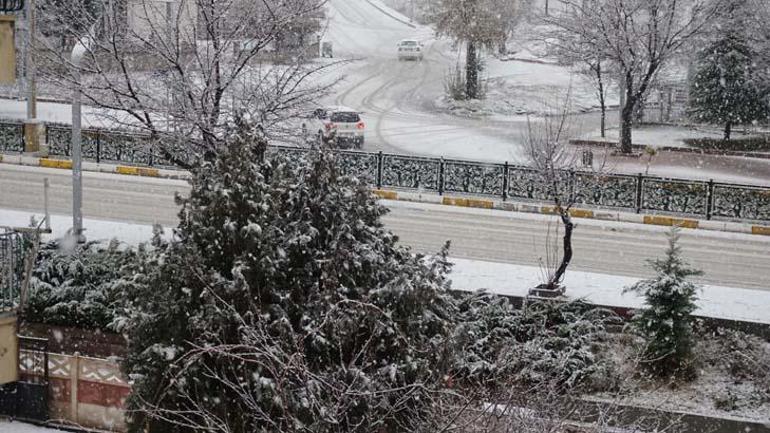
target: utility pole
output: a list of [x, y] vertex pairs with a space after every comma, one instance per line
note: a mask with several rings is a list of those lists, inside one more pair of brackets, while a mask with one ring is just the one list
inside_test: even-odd
[[36, 71], [34, 55], [36, 23], [35, 22], [35, 4], [34, 0], [26, 0], [27, 29], [28, 43], [28, 48], [26, 52], [27, 88], [28, 95], [27, 100], [27, 120], [30, 121], [37, 118], [36, 89]]
[[26, 119], [24, 127], [25, 131], [25, 152], [38, 152], [40, 149], [40, 138], [43, 134], [37, 116], [36, 68], [35, 59], [35, 37], [36, 29], [35, 6], [35, 0], [26, 0], [25, 7], [27, 38], [25, 57], [25, 61], [27, 92], [27, 108]]

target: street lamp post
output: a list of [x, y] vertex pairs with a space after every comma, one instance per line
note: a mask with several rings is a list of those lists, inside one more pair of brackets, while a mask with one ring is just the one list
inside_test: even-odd
[[73, 219], [72, 236], [80, 243], [84, 243], [86, 239], [83, 231], [82, 208], [82, 151], [81, 128], [82, 115], [81, 114], [81, 98], [82, 90], [80, 68], [81, 62], [87, 48], [83, 41], [78, 41], [73, 49], [71, 55], [74, 83], [72, 101], [72, 131], [71, 135], [72, 155], [72, 164]]

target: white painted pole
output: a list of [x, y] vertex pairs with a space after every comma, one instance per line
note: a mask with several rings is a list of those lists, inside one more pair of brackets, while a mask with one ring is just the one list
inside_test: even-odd
[[50, 185], [49, 180], [46, 176], [44, 179], [44, 200], [45, 222], [45, 227], [46, 231], [50, 232], [51, 228], [50, 224], [49, 201], [49, 189]]
[[82, 151], [81, 128], [82, 117], [81, 112], [81, 99], [82, 89], [80, 69], [81, 62], [86, 50], [86, 48], [82, 41], [78, 41], [72, 51], [71, 60], [73, 67], [73, 74], [74, 82], [72, 102], [72, 138], [71, 142], [73, 167], [72, 165], [73, 221], [72, 234], [79, 243], [83, 243], [86, 241], [83, 231], [82, 204]]

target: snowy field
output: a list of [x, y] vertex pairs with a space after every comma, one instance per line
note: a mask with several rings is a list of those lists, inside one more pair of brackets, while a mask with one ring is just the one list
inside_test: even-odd
[[[539, 267], [452, 258], [454, 265], [451, 276], [453, 288], [470, 291], [484, 290], [502, 295], [525, 296], [529, 289], [540, 283], [541, 271]], [[712, 317], [766, 323], [770, 324], [770, 291], [754, 290], [706, 285], [700, 294], [697, 314]], [[622, 294], [623, 288], [631, 285], [640, 279], [636, 278], [588, 272], [568, 271], [566, 278], [567, 294], [571, 299], [582, 299], [601, 305], [636, 308], [642, 306], [642, 299], [634, 293]], [[132, 246], [149, 241], [152, 236], [153, 226], [92, 219], [85, 219], [84, 226], [88, 228], [86, 235], [91, 240], [108, 240], [114, 238]], [[0, 224], [10, 226], [27, 226], [33, 214], [20, 211], [0, 210]], [[51, 220], [52, 233], [49, 238], [63, 237], [72, 224], [70, 216], [52, 215]], [[708, 235], [721, 236], [736, 236], [736, 234], [716, 232]], [[653, 231], [665, 232], [663, 227], [652, 227]], [[172, 236], [171, 230], [166, 228], [164, 236]], [[36, 214], [36, 220], [41, 220], [43, 216]], [[601, 222], [586, 220], [587, 224]]]

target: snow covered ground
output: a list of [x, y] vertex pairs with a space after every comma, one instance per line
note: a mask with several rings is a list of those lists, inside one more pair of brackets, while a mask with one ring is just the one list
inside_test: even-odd
[[[689, 147], [683, 141], [684, 139], [707, 138], [711, 138], [722, 139], [723, 133], [716, 128], [707, 126], [699, 127], [659, 125], [642, 125], [633, 129], [632, 134], [633, 143], [640, 145], [658, 147]], [[581, 138], [592, 140], [617, 141], [619, 136], [619, 129], [615, 127], [607, 129], [605, 138], [602, 138], [598, 130], [594, 131]]]
[[[452, 258], [454, 265], [451, 276], [453, 288], [470, 291], [483, 290], [504, 295], [525, 296], [529, 289], [540, 283], [541, 271], [539, 267]], [[700, 315], [736, 320], [752, 321], [770, 324], [770, 291], [754, 290], [706, 285], [703, 289], [698, 303]], [[632, 285], [638, 278], [619, 276], [588, 272], [568, 271], [565, 281], [569, 298], [585, 300], [602, 305], [636, 308], [642, 306], [642, 299], [632, 293], [622, 294], [623, 288]], [[85, 219], [84, 226], [88, 227], [87, 235], [90, 240], [107, 240], [115, 238], [132, 246], [149, 241], [152, 235], [152, 226], [91, 219]], [[33, 213], [20, 211], [0, 210], [0, 225], [13, 226], [27, 226]], [[52, 215], [51, 220], [52, 233], [49, 238], [63, 237], [72, 223], [71, 218], [60, 215]], [[735, 236], [728, 233], [714, 233], [715, 236]], [[165, 236], [171, 236], [171, 230], [166, 229]], [[37, 213], [36, 218], [41, 221], [42, 216]], [[663, 228], [653, 228], [663, 232]]]
[[[484, 290], [503, 295], [526, 296], [529, 289], [542, 282], [539, 278], [541, 271], [536, 267], [458, 259], [451, 259], [454, 264], [452, 275], [453, 287], [469, 291]], [[705, 285], [702, 289], [698, 302], [697, 314], [710, 317], [766, 323], [770, 325], [770, 292]], [[637, 308], [643, 306], [643, 299], [634, 293], [623, 293], [623, 289], [636, 283], [640, 279], [636, 278], [577, 271], [568, 271], [565, 279], [566, 295], [573, 299], [582, 299], [599, 305]]]
[[31, 424], [15, 421], [0, 419], [0, 433], [44, 433], [63, 432], [63, 430], [47, 427], [38, 426]]

